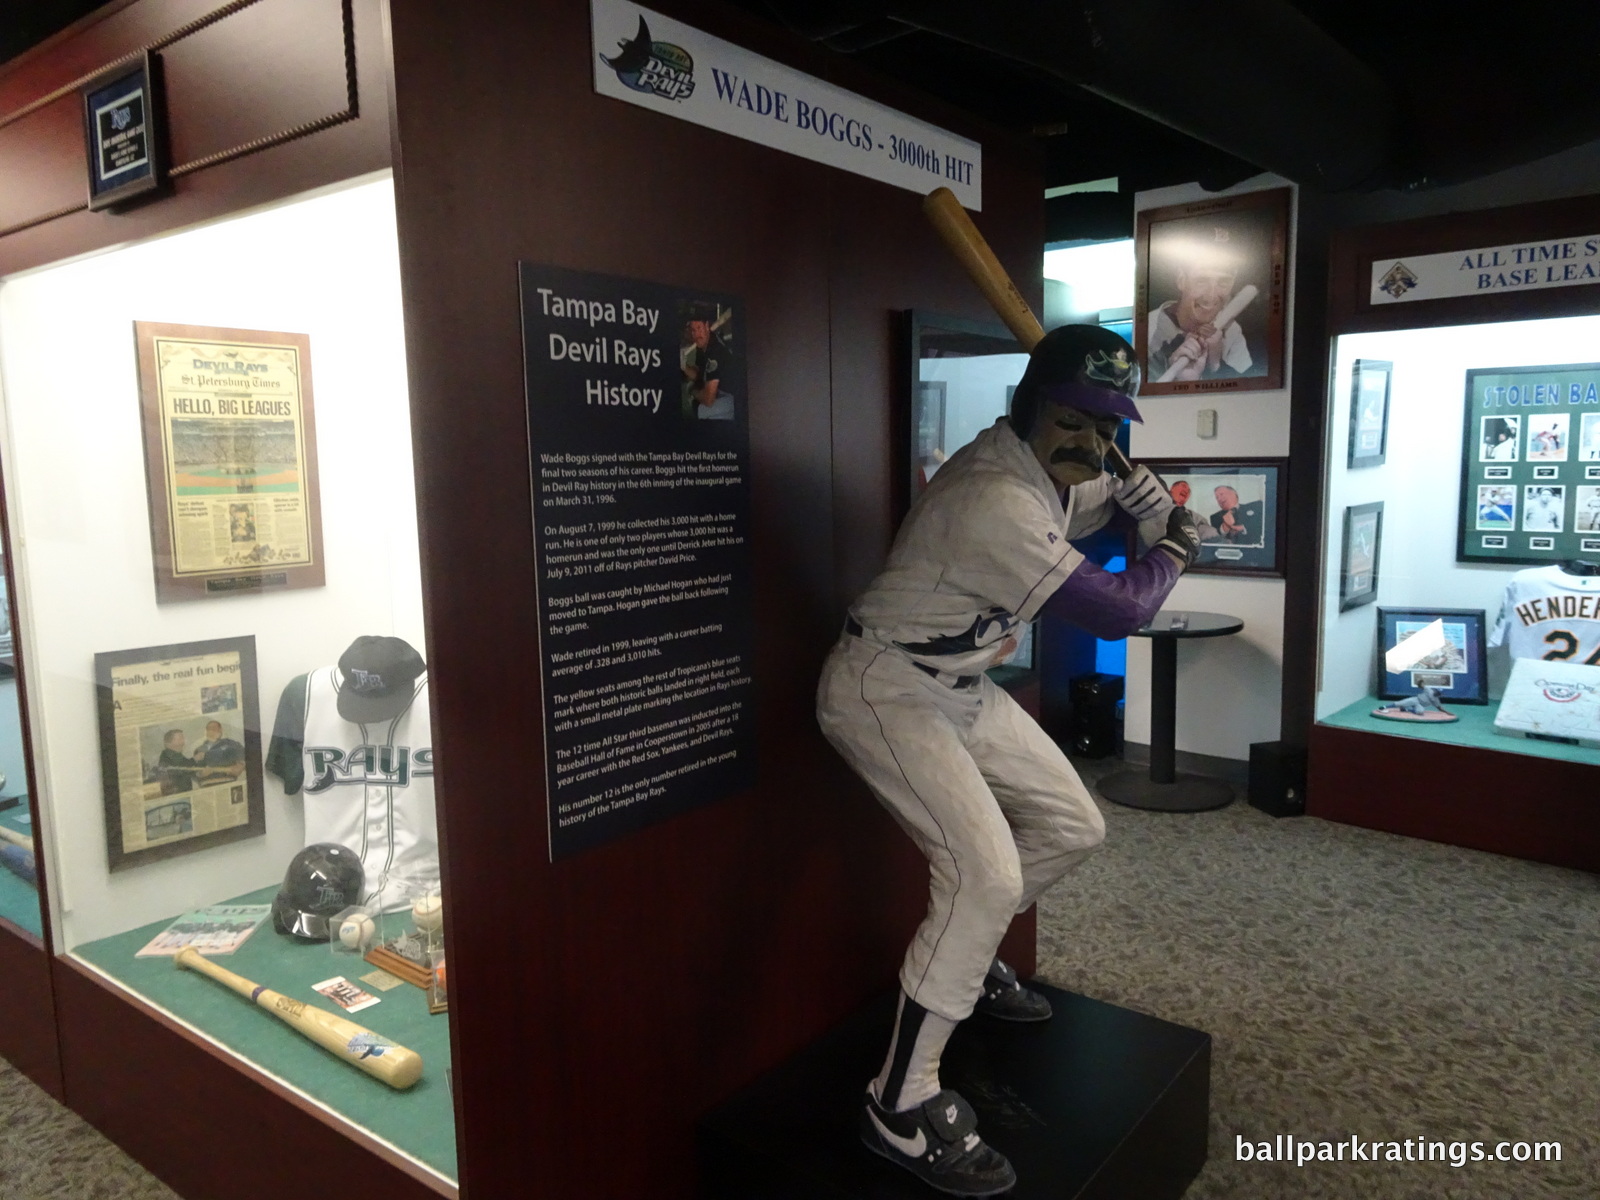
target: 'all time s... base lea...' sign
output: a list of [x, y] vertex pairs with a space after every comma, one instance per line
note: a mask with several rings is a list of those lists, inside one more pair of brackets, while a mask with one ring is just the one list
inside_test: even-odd
[[1600, 284], [1600, 234], [1580, 236], [1377, 260], [1371, 263], [1369, 303], [1377, 305]]
[[626, 0], [591, 0], [594, 87], [600, 94], [920, 194], [946, 185], [966, 208], [979, 212], [982, 200], [982, 149], [977, 143], [749, 51]]

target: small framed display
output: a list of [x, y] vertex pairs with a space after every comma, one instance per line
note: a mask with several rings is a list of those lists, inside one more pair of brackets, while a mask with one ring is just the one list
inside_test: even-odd
[[1383, 501], [1347, 507], [1344, 514], [1340, 585], [1340, 612], [1372, 603], [1376, 599], [1381, 551]]
[[1282, 501], [1287, 459], [1262, 459], [1214, 460], [1140, 459], [1163, 480], [1176, 503], [1189, 508], [1199, 518], [1202, 549], [1190, 573], [1275, 577], [1285, 576], [1285, 513]]
[[91, 211], [111, 208], [161, 188], [164, 180], [162, 110], [160, 99], [160, 59], [146, 52], [98, 75], [80, 89], [85, 127], [89, 185], [88, 206]]
[[106, 832], [109, 867], [113, 871], [265, 834], [265, 813], [255, 640], [247, 636], [95, 654], [95, 671]]
[[1393, 366], [1392, 362], [1375, 360], [1357, 360], [1353, 367], [1348, 464], [1351, 469], [1379, 466], [1385, 462], [1391, 379]]
[[135, 322], [157, 603], [323, 586], [325, 581], [309, 339], [308, 335]]
[[1285, 314], [1290, 190], [1279, 188], [1138, 212], [1136, 227], [1136, 293], [1134, 309], [1134, 340], [1144, 379], [1141, 396], [1223, 390], [1247, 391], [1281, 389], [1285, 376]]
[[[1445, 608], [1402, 608], [1379, 606], [1378, 613], [1377, 673], [1380, 699], [1393, 700], [1415, 695], [1422, 687], [1436, 687], [1442, 700], [1457, 703], [1480, 705], [1488, 703], [1486, 663], [1486, 615], [1484, 610]], [[1402, 652], [1394, 654], [1395, 649], [1417, 634], [1427, 636], [1431, 648], [1419, 658], [1410, 659]], [[1424, 633], [1437, 622], [1442, 626], [1442, 645], [1438, 637]]]

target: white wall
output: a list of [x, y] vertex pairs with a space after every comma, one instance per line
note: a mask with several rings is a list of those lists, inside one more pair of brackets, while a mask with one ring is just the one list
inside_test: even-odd
[[[1506, 582], [1522, 565], [1463, 564], [1455, 562], [1463, 432], [1465, 372], [1472, 368], [1600, 361], [1600, 315], [1521, 322], [1345, 335], [1336, 342], [1332, 412], [1327, 426], [1330, 463], [1326, 493], [1326, 559], [1322, 611], [1323, 655], [1316, 714], [1319, 719], [1369, 694], [1376, 685], [1376, 606], [1484, 608], [1492, 628]], [[1353, 363], [1362, 358], [1393, 361], [1389, 430], [1385, 465], [1351, 471], [1346, 467]], [[1384, 501], [1377, 599], [1373, 604], [1340, 613], [1339, 598], [1343, 513], [1349, 505]], [[1504, 650], [1489, 655], [1491, 696], [1499, 696], [1508, 667]]]
[[[1248, 760], [1250, 744], [1280, 737], [1284, 586], [1283, 580], [1208, 576], [1183, 577], [1165, 606], [1169, 609], [1220, 612], [1243, 618], [1246, 628], [1237, 636], [1184, 642], [1178, 649], [1177, 746], [1180, 750], [1239, 760]], [[1279, 390], [1142, 397], [1138, 403], [1145, 422], [1131, 427], [1131, 456], [1208, 459], [1235, 457], [1289, 457], [1290, 390]], [[1149, 743], [1150, 648], [1147, 639], [1129, 639], [1125, 737], [1136, 743]], [[1189, 185], [1137, 193], [1137, 211], [1290, 185], [1278, 176], [1260, 175], [1219, 193]], [[1217, 434], [1208, 440], [1197, 436], [1197, 418], [1201, 409], [1217, 410]], [[1292, 348], [1295, 280], [1291, 265], [1286, 301], [1285, 340]], [[1292, 208], [1288, 255], [1293, 263], [1297, 231]], [[1293, 363], [1286, 358], [1283, 378], [1290, 378]]]
[[[385, 176], [256, 213], [11, 278], [0, 287], [0, 374], [5, 400], [5, 458], [40, 788], [42, 817], [53, 844], [58, 939], [65, 948], [276, 882], [303, 840], [301, 804], [267, 776], [267, 835], [108, 875], [93, 675], [94, 653], [253, 633], [256, 640], [264, 737], [269, 735], [279, 693], [294, 675], [331, 662], [360, 634], [394, 634], [424, 649], [411, 443], [392, 186]], [[280, 594], [155, 604], [133, 324], [133, 320], [304, 333], [310, 336], [327, 586]]]

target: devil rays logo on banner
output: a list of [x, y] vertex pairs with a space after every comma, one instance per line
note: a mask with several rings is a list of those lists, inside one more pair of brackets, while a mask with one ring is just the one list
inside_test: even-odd
[[615, 71], [620, 81], [632, 90], [656, 94], [670, 100], [682, 100], [691, 95], [695, 88], [693, 58], [685, 49], [672, 43], [653, 41], [645, 19], [641, 14], [637, 32], [632, 40], [618, 40], [619, 52], [613, 57], [600, 56], [602, 62]]

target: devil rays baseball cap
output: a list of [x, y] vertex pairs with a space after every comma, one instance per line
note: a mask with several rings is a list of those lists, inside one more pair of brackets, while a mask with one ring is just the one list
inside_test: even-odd
[[337, 695], [337, 709], [345, 720], [356, 723], [368, 723], [391, 719], [404, 711], [414, 695], [416, 679], [426, 670], [425, 662], [410, 644], [397, 637], [363, 635], [355, 640], [342, 655], [337, 664], [343, 679]]
[[1070, 325], [1050, 330], [1036, 346], [1013, 396], [1013, 423], [1030, 428], [1036, 406], [1046, 402], [1072, 407], [1094, 416], [1113, 416], [1143, 422], [1133, 398], [1138, 393], [1141, 375], [1133, 347], [1115, 331], [1100, 326]]

